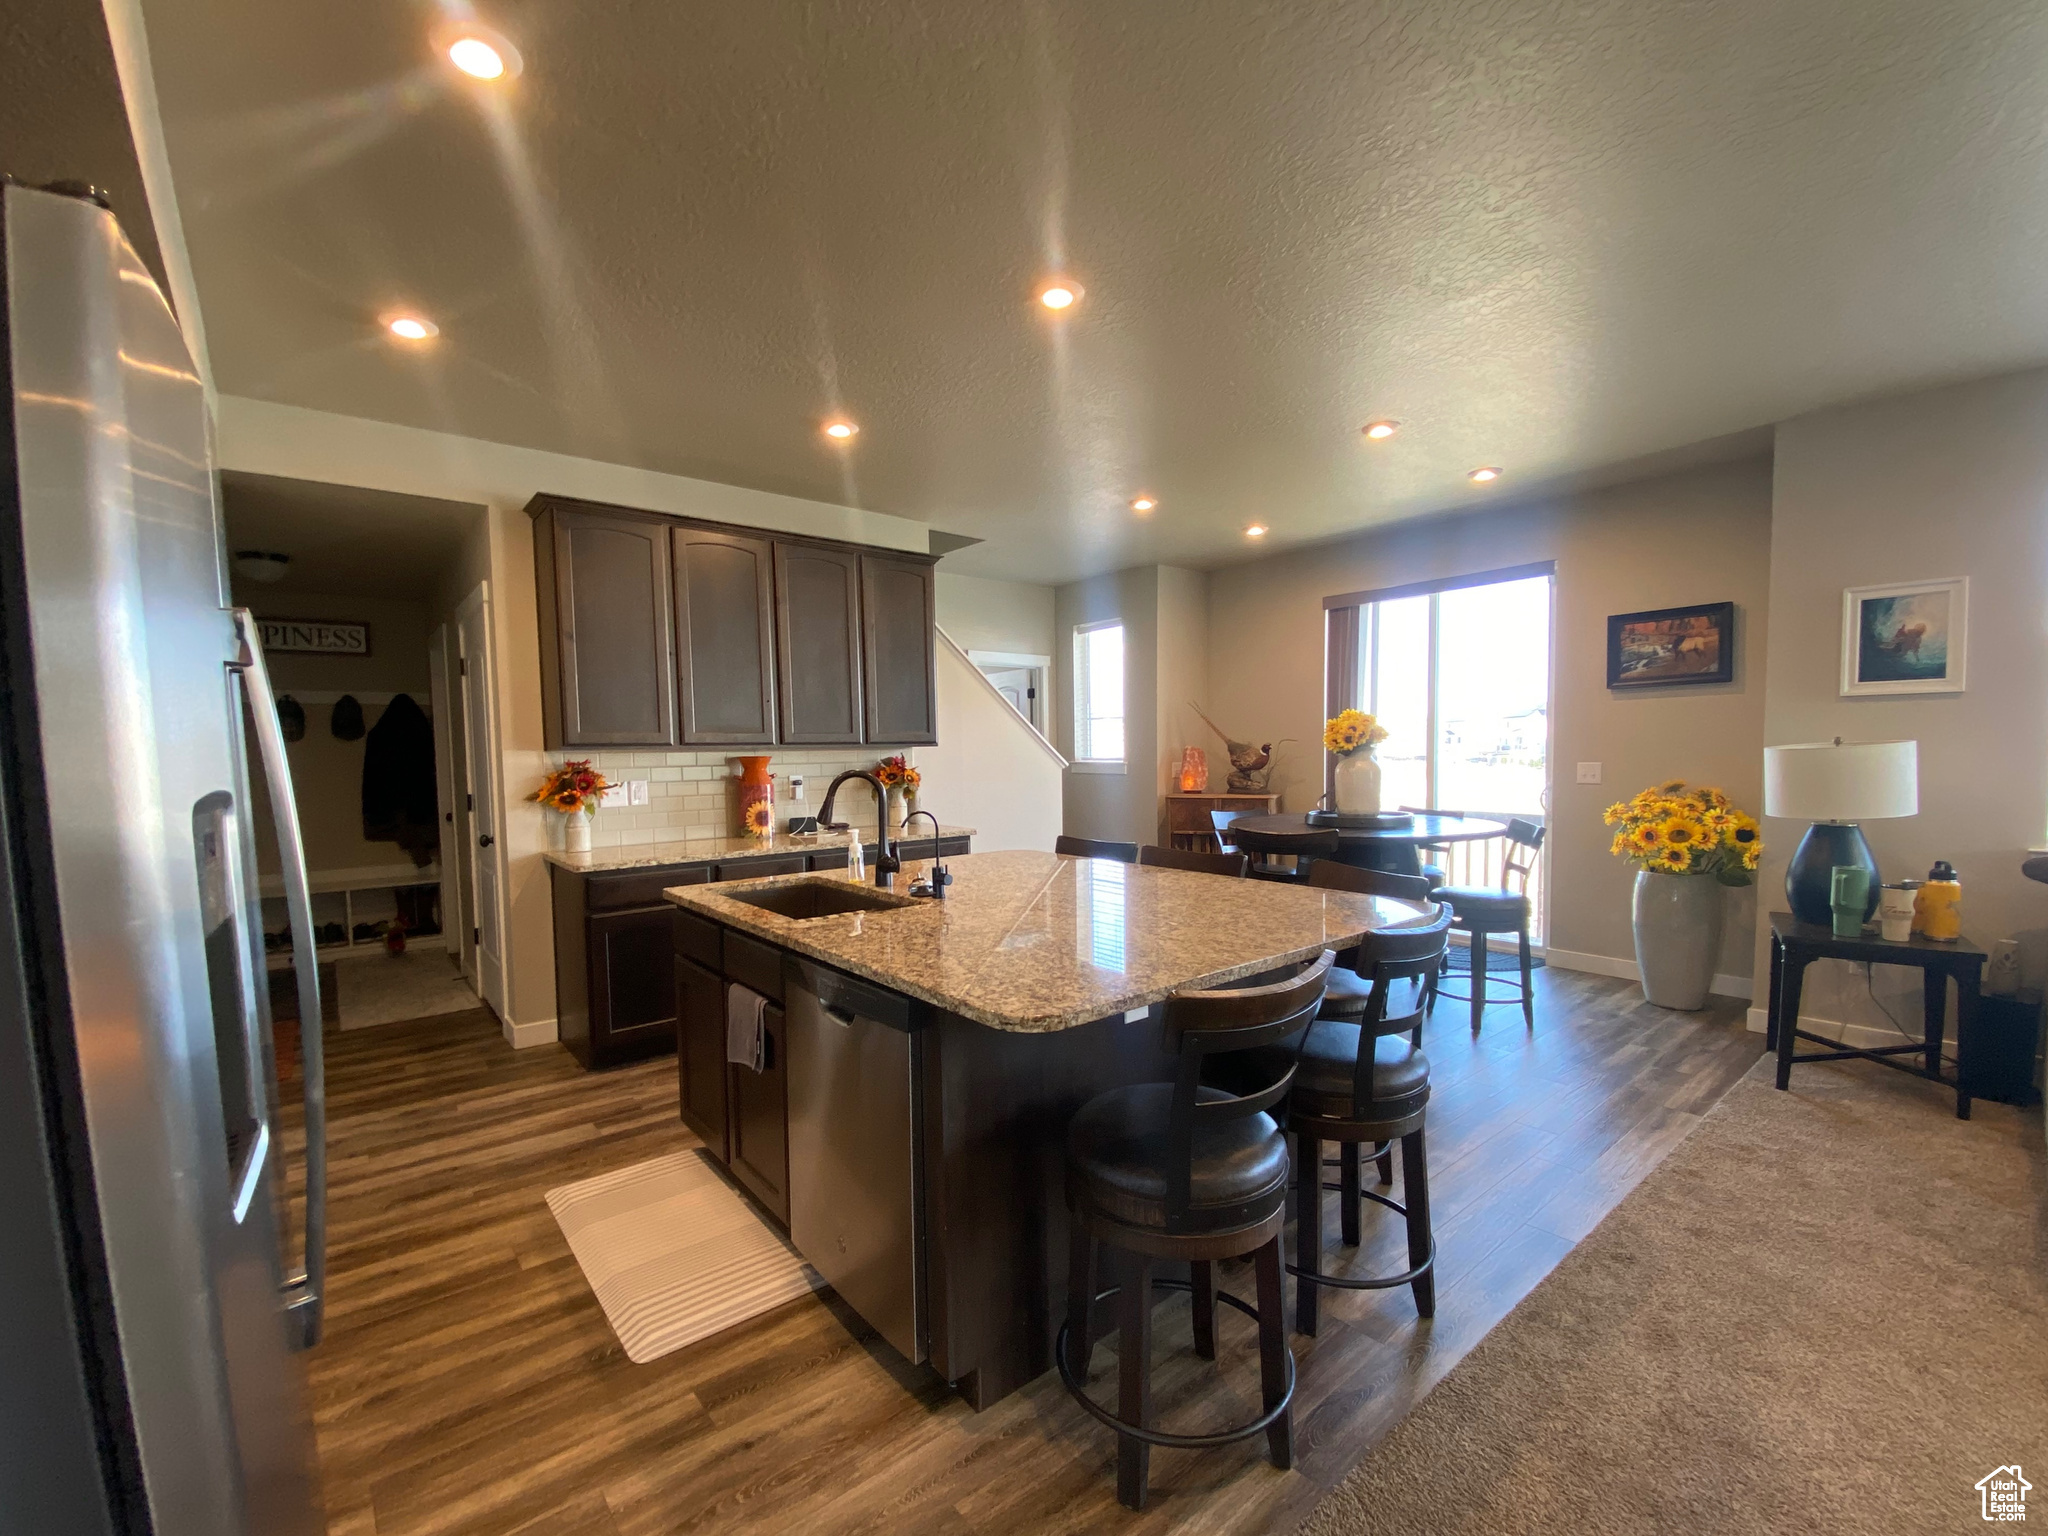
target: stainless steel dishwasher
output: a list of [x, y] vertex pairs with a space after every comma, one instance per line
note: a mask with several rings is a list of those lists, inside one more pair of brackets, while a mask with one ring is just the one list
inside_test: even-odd
[[790, 955], [785, 961], [790, 1234], [795, 1247], [844, 1300], [909, 1360], [923, 1361], [928, 1339], [917, 1069], [921, 1051], [908, 999]]

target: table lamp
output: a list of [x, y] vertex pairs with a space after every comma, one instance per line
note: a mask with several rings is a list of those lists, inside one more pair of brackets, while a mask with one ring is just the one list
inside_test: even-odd
[[1858, 822], [1917, 815], [1917, 741], [1846, 744], [1838, 737], [1831, 742], [1798, 744], [1765, 748], [1765, 815], [1812, 822], [1788, 866], [1785, 889], [1793, 914], [1801, 922], [1830, 925], [1833, 870], [1838, 866], [1860, 867], [1868, 872], [1867, 918], [1879, 903], [1879, 869]]

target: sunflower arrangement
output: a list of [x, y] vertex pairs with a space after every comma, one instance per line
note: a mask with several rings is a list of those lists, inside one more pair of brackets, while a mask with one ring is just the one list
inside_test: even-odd
[[1689, 787], [1683, 780], [1673, 780], [1642, 790], [1630, 800], [1609, 805], [1604, 814], [1606, 824], [1617, 829], [1609, 851], [1647, 870], [1660, 873], [1713, 875], [1725, 886], [1751, 885], [1763, 851], [1757, 820], [1734, 806], [1721, 789]]
[[899, 789], [907, 795], [915, 793], [921, 784], [921, 775], [918, 770], [909, 764], [905, 755], [897, 754], [881, 760], [876, 766], [875, 776], [885, 789]]
[[1371, 714], [1355, 709], [1346, 709], [1327, 720], [1323, 737], [1325, 749], [1340, 756], [1347, 756], [1363, 747], [1369, 747], [1388, 739], [1389, 732]]
[[538, 789], [528, 796], [529, 800], [565, 814], [585, 813], [593, 815], [610, 783], [602, 773], [594, 769], [591, 760], [570, 760], [551, 772]]

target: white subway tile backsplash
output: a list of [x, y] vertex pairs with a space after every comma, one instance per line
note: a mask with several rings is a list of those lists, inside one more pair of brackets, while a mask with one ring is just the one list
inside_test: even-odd
[[[634, 845], [689, 836], [718, 835], [732, 830], [737, 754], [720, 751], [694, 752], [594, 751], [588, 755], [595, 766], [615, 781], [634, 777], [649, 780], [649, 802], [646, 806], [600, 812], [593, 827], [594, 846]], [[814, 815], [821, 809], [826, 784], [842, 770], [871, 767], [882, 754], [862, 748], [824, 748], [770, 753], [778, 817], [790, 813], [789, 775], [796, 772], [806, 779], [805, 807]], [[871, 795], [861, 787], [842, 800], [834, 813], [858, 827], [872, 829], [876, 814]]]

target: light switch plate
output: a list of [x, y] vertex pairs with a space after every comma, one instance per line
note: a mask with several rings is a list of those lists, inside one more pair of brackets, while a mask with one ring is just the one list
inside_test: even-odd
[[630, 803], [628, 785], [623, 782], [609, 784], [603, 792], [600, 803], [602, 808], [624, 807]]
[[1579, 762], [1577, 766], [1576, 783], [1583, 785], [1600, 785], [1603, 781], [1603, 764], [1599, 762]]
[[629, 792], [630, 804], [634, 806], [645, 806], [649, 804], [649, 782], [645, 780], [631, 780], [626, 782]]

